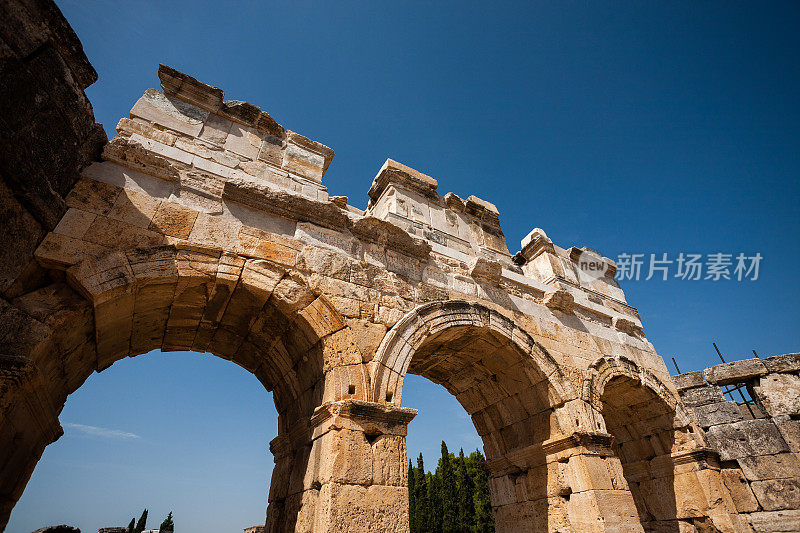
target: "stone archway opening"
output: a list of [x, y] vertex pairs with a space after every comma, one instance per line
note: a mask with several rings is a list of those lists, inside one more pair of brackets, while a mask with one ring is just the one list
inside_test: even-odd
[[[512, 460], [514, 452], [547, 440], [553, 435], [554, 410], [550, 400], [546, 376], [508, 339], [486, 327], [464, 326], [453, 326], [427, 338], [415, 352], [409, 364], [408, 373], [421, 376], [443, 387], [454, 396], [469, 415], [482, 442], [490, 477], [490, 489], [498, 530], [509, 530], [511, 524], [521, 519], [537, 529], [547, 529], [548, 515], [546, 484], [528, 482], [529, 465]], [[422, 410], [436, 409], [436, 406], [413, 406]], [[537, 457], [541, 467], [545, 462], [544, 455]]]
[[625, 479], [631, 491], [640, 522], [645, 531], [678, 531], [676, 497], [674, 482], [674, 464], [671, 455], [676, 443], [674, 429], [675, 412], [651, 390], [644, 386], [639, 381], [626, 376], [618, 376], [607, 383], [602, 396], [602, 412], [608, 432], [614, 437], [613, 448], [620, 460]]
[[[7, 420], [35, 420], [57, 438], [63, 433], [57, 418], [69, 394], [77, 390], [94, 371], [102, 371], [123, 358], [141, 355], [154, 349], [208, 353], [232, 361], [254, 375], [272, 395], [278, 414], [278, 436], [270, 445], [276, 464], [271, 483], [267, 521], [275, 531], [314, 527], [319, 491], [331, 478], [319, 479], [321, 457], [312, 456], [312, 419], [320, 405], [344, 399], [365, 399], [366, 380], [360, 354], [345, 323], [324, 296], [311, 290], [302, 275], [268, 260], [253, 259], [203, 246], [167, 245], [110, 253], [87, 259], [67, 269], [66, 281], [47, 288], [21, 305], [42, 305], [48, 296], [70, 294], [80, 305], [81, 313], [61, 315], [63, 338], [57, 335], [47, 347], [61, 350], [49, 370], [51, 379], [36, 384], [36, 392], [55, 399], [53, 418], [39, 419], [27, 412], [29, 405], [19, 401]], [[1, 441], [13, 443], [11, 460], [1, 465], [1, 477], [12, 485], [16, 502], [46, 445], [55, 440], [47, 435], [26, 440], [19, 434], [23, 424], [4, 424]], [[89, 310], [73, 290], [89, 301]]]
[[592, 366], [599, 370], [601, 377], [595, 382], [599, 406], [607, 432], [613, 437], [612, 449], [619, 462], [609, 463], [621, 467], [624, 482], [635, 505], [636, 521], [645, 532], [724, 531], [740, 527], [727, 510], [731, 496], [721, 487], [718, 458], [703, 446], [703, 438], [678, 400], [657, 378], [627, 359], [621, 358], [616, 360], [602, 359]]
[[92, 374], [76, 392], [69, 396], [60, 417], [65, 435], [46, 449], [8, 523], [7, 531], [33, 531], [43, 526], [66, 523], [86, 531], [97, 531], [99, 527], [125, 526], [133, 514], [149, 508], [148, 526], [155, 528], [170, 510], [185, 530], [244, 528], [263, 523], [273, 459], [265, 444], [277, 434], [277, 414], [271, 395], [251, 373], [210, 353], [153, 351], [119, 361], [103, 372]]
[[[408, 373], [421, 376], [443, 387], [454, 396], [470, 416], [483, 444], [490, 476], [490, 492], [497, 531], [516, 531], [522, 523], [528, 530], [541, 531], [569, 523], [571, 490], [548, 481], [557, 467], [550, 447], [562, 437], [570, 415], [565, 416], [563, 407], [573, 393], [569, 383], [550, 360], [547, 352], [505, 316], [480, 305], [461, 301], [452, 302], [423, 306], [406, 316], [387, 336], [378, 351], [373, 394], [385, 402], [400, 405], [404, 377]], [[412, 406], [430, 410], [436, 406]]]

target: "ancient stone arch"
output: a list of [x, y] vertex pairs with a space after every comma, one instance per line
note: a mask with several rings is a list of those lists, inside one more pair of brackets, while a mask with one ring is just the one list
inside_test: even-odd
[[[519, 253], [509, 254], [496, 206], [475, 196], [440, 195], [436, 179], [388, 159], [372, 182], [366, 211], [350, 205], [346, 197], [330, 196], [322, 181], [334, 154], [329, 147], [286, 129], [252, 103], [225, 101], [223, 91], [161, 65], [161, 90], [149, 89], [117, 126], [118, 134], [65, 194], [63, 211], [35, 247], [34, 261], [14, 277], [4, 297], [5, 343], [0, 362], [0, 522], [5, 524], [46, 445], [62, 435], [58, 417], [66, 399], [92, 372], [153, 349], [205, 351], [233, 361], [254, 374], [273, 394], [279, 414], [278, 437], [269, 444], [275, 459], [266, 516], [267, 531], [404, 531], [408, 530], [405, 435], [416, 410], [401, 405], [403, 378], [411, 371], [446, 387], [469, 413], [482, 439], [490, 468], [492, 502], [499, 531], [693, 531], [698, 530], [747, 531], [719, 475], [717, 460], [677, 396], [664, 363], [644, 336], [641, 321], [614, 278], [615, 263], [586, 247], [561, 248], [537, 228], [522, 241]], [[672, 485], [673, 507], [656, 507], [647, 496], [650, 484]], [[634, 436], [627, 428], [631, 420], [644, 425]], [[603, 267], [586, 276], [584, 263]]]

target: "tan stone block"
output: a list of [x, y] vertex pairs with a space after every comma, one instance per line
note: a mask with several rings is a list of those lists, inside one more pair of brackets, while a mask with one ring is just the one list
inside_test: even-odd
[[245, 261], [244, 259], [228, 252], [222, 252], [219, 259], [215, 280], [208, 303], [206, 307], [191, 349], [201, 352], [205, 351], [222, 317], [233, 294], [240, 277]]
[[81, 210], [103, 215], [107, 214], [113, 206], [122, 189], [116, 186], [87, 178], [81, 178], [69, 193], [65, 199], [67, 206]]
[[223, 217], [206, 213], [200, 212], [197, 217], [194, 225], [188, 239], [192, 243], [202, 244], [216, 246], [224, 250], [233, 252], [237, 250], [239, 232], [242, 225], [240, 221], [234, 218]]
[[[322, 396], [322, 402], [332, 402], [345, 399], [359, 399], [363, 400], [367, 398], [366, 383], [366, 378], [363, 366], [360, 363], [355, 365], [338, 366], [330, 369], [325, 372], [324, 381], [324, 386]], [[315, 376], [310, 376], [309, 380], [314, 380]]]
[[132, 225], [144, 228], [148, 228], [153, 217], [160, 202], [158, 199], [129, 189], [123, 189], [108, 214], [109, 218], [119, 220]]
[[232, 121], [219, 115], [212, 113], [211, 112], [203, 125], [202, 130], [199, 135], [200, 138], [218, 145], [224, 145], [232, 126]]
[[200, 133], [203, 126], [203, 122], [208, 116], [209, 112], [172, 96], [168, 96], [154, 89], [148, 89], [136, 103], [130, 113], [132, 117], [137, 117], [196, 138]]
[[354, 339], [365, 362], [371, 361], [375, 354], [377, 349], [387, 332], [387, 328], [384, 324], [376, 323], [370, 321], [358, 319], [348, 319], [347, 322], [350, 327]]
[[224, 146], [225, 149], [252, 160], [257, 159], [261, 147], [262, 139], [258, 131], [253, 128], [237, 123], [232, 123], [231, 127]]
[[752, 481], [781, 478], [800, 478], [800, 461], [794, 453], [780, 453], [773, 455], [768, 455], [743, 457], [738, 460], [740, 466], [746, 478]]
[[161, 349], [169, 313], [169, 307], [164, 308], [156, 308], [134, 314], [133, 319], [131, 341], [131, 353], [134, 355], [143, 354], [155, 349]]
[[305, 319], [300, 322], [305, 326], [307, 336], [312, 344], [318, 339], [322, 338], [347, 326], [342, 318], [331, 305], [324, 296], [320, 296], [304, 309], [297, 313]]
[[163, 144], [171, 146], [175, 143], [176, 137], [174, 134], [158, 130], [146, 122], [141, 122], [123, 117], [119, 121], [116, 127], [117, 132], [136, 133], [159, 142]]
[[93, 222], [97, 215], [86, 211], [82, 211], [74, 208], [69, 208], [53, 231], [55, 233], [79, 239], [85, 234], [90, 224]]
[[239, 254], [251, 257], [256, 257], [269, 260], [279, 264], [292, 267], [295, 265], [298, 252], [295, 249], [274, 241], [261, 238], [264, 232], [243, 226], [239, 232], [239, 242], [236, 249]]
[[594, 455], [576, 455], [569, 459], [567, 472], [568, 474], [567, 481], [573, 492], [582, 492], [588, 490], [610, 490], [614, 489], [611, 475], [607, 463], [616, 458], [605, 458]]
[[404, 436], [390, 435], [381, 435], [376, 438], [372, 445], [373, 472], [372, 485], [408, 486], [408, 468], [406, 462], [406, 440]]
[[270, 301], [282, 312], [287, 316], [309, 305], [315, 299], [315, 295], [309, 290], [305, 281], [299, 273], [293, 272], [283, 277], [274, 290]]
[[185, 137], [180, 137], [175, 141], [174, 146], [179, 149], [198, 156], [205, 159], [211, 159], [211, 150], [206, 146], [198, 142], [194, 139], [190, 139]]
[[783, 511], [758, 512], [748, 515], [749, 521], [756, 533], [795, 533], [800, 530], [800, 510], [787, 510]]
[[236, 287], [224, 311], [220, 324], [224, 325], [245, 335], [249, 329], [250, 324], [257, 318], [258, 313], [267, 301], [278, 283], [285, 273], [283, 269], [263, 260], [253, 259], [246, 262], [242, 270], [240, 281]]
[[739, 469], [722, 469], [721, 474], [725, 485], [730, 493], [737, 511], [741, 513], [748, 513], [758, 510], [759, 504], [751, 490], [747, 480]]
[[108, 251], [107, 247], [51, 232], [47, 234], [34, 253], [34, 257], [42, 267], [49, 268], [62, 269], [78, 263], [82, 260], [100, 255]]
[[150, 224], [149, 228], [167, 235], [173, 236], [182, 239], [188, 238], [198, 215], [198, 212], [178, 204], [167, 202], [161, 202], [156, 211]]
[[354, 341], [352, 333], [347, 327], [330, 335], [322, 339], [322, 349], [324, 365], [323, 368], [326, 371], [336, 367], [348, 365], [359, 365], [362, 361], [362, 355], [357, 344]]
[[316, 273], [331, 278], [347, 281], [350, 275], [350, 265], [353, 261], [344, 254], [337, 253], [333, 251], [313, 246], [305, 246], [298, 257], [297, 268], [312, 273]]
[[636, 507], [630, 492], [610, 490], [606, 491], [590, 491], [571, 495], [566, 505], [570, 524], [576, 531], [597, 532], [611, 531], [631, 533], [635, 532], [639, 533], [643, 532]]
[[264, 135], [264, 140], [261, 147], [258, 158], [263, 161], [266, 161], [276, 166], [280, 167], [283, 159], [282, 151], [283, 149], [283, 141], [280, 139], [271, 135]]
[[111, 219], [104, 216], [98, 216], [90, 226], [83, 238], [89, 242], [110, 247], [116, 247], [122, 249], [157, 246], [166, 242], [165, 237], [161, 234], [117, 220]]
[[795, 415], [800, 414], [800, 377], [792, 374], [769, 374], [760, 378], [758, 384], [753, 387], [754, 392], [770, 416], [785, 415]]
[[95, 316], [97, 347], [97, 370], [103, 370], [119, 359], [130, 355], [130, 342], [133, 324], [134, 302], [132, 291], [127, 290], [112, 299], [103, 302], [95, 303]]
[[314, 470], [318, 472], [316, 479], [319, 483], [335, 482], [368, 485], [372, 482], [372, 466], [373, 462], [372, 449], [363, 432], [348, 429], [330, 431], [314, 440], [310, 461], [314, 462]]
[[324, 157], [292, 142], [287, 144], [283, 154], [283, 159], [282, 168], [317, 182], [321, 182], [324, 171], [325, 160]]
[[360, 315], [360, 305], [362, 302], [338, 296], [328, 296], [328, 299], [338, 313], [345, 317], [352, 318], [358, 318]]
[[371, 533], [377, 531], [388, 533], [401, 533], [409, 531], [408, 512], [408, 488], [393, 486], [373, 486], [347, 485], [335, 483], [324, 484], [320, 490], [318, 508], [314, 531], [339, 531], [351, 533]]
[[226, 152], [218, 151], [212, 151], [211, 154], [211, 158], [217, 163], [224, 166], [231, 168], [231, 169], [236, 168], [240, 165], [240, 161], [238, 157], [236, 157], [230, 153]]
[[763, 510], [768, 511], [800, 509], [800, 479], [774, 479], [762, 481], [752, 481], [751, 487]]

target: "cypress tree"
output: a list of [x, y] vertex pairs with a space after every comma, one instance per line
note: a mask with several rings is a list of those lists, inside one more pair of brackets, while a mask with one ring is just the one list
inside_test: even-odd
[[147, 516], [149, 511], [145, 508], [141, 516], [134, 529], [134, 533], [142, 533], [146, 527]]
[[409, 517], [409, 523], [411, 532], [414, 533], [416, 530], [414, 526], [416, 522], [416, 514], [418, 506], [416, 499], [417, 499], [416, 486], [416, 473], [411, 460], [409, 458], [408, 465], [408, 483], [409, 505], [408, 513]]
[[136, 517], [132, 518], [129, 524], [127, 529], [127, 533], [132, 533], [134, 532], [135, 524], [135, 518]]
[[431, 531], [429, 524], [430, 516], [430, 505], [428, 495], [428, 481], [424, 467], [424, 463], [422, 453], [420, 453], [417, 460], [417, 466], [415, 470], [415, 490], [416, 494], [415, 501], [416, 507], [413, 518], [414, 522], [411, 525], [412, 531], [416, 533], [425, 533]]
[[440, 492], [440, 483], [439, 468], [436, 473], [428, 473], [426, 477], [428, 485], [427, 489], [428, 497], [428, 531], [431, 533], [442, 533], [442, 502]]
[[159, 533], [174, 532], [174, 525], [171, 511], [162, 523], [159, 528]]
[[447, 448], [446, 443], [442, 440], [441, 447], [440, 472], [441, 471], [440, 487], [442, 511], [442, 531], [445, 533], [451, 533], [459, 531], [458, 524], [458, 510], [456, 480], [452, 457]]
[[475, 489], [474, 500], [475, 517], [474, 522], [473, 531], [483, 533], [494, 532], [494, 521], [489, 494], [488, 475], [485, 458], [479, 450], [475, 450], [470, 455], [467, 461], [468, 467], [471, 471], [472, 476]]
[[468, 474], [464, 453], [462, 448], [456, 461], [456, 477], [458, 493], [458, 530], [465, 533], [471, 531], [475, 518], [474, 498], [475, 494], [475, 486], [472, 477]]
[[409, 525], [412, 533], [443, 533], [458, 532], [481, 533], [494, 532], [494, 521], [489, 496], [488, 473], [482, 453], [477, 450], [465, 458], [462, 448], [457, 456], [448, 452], [446, 444], [442, 442], [442, 456], [435, 471], [426, 473], [422, 453], [418, 455], [416, 467], [409, 462]]

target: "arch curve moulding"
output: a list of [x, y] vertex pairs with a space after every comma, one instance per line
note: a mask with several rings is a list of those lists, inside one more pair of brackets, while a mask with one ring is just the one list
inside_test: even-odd
[[462, 300], [450, 300], [445, 302], [434, 302], [422, 305], [405, 315], [386, 335], [377, 350], [373, 366], [372, 400], [380, 402], [384, 401], [400, 405], [402, 394], [402, 380], [408, 370], [415, 353], [431, 338], [439, 335], [450, 328], [486, 330], [498, 337], [529, 360], [532, 367], [548, 380], [554, 392], [553, 404], [557, 406], [576, 397], [575, 389], [553, 357], [524, 330], [500, 312], [479, 303]]
[[[39, 275], [19, 286], [5, 314], [18, 324], [15, 343], [0, 358], [0, 526], [6, 522], [45, 446], [61, 434], [58, 415], [67, 397], [91, 374], [123, 358], [156, 349], [207, 351], [243, 366], [272, 391], [279, 414], [278, 436], [270, 445], [275, 457], [266, 521], [268, 531], [404, 531], [408, 530], [405, 434], [415, 410], [401, 406], [403, 378], [408, 371], [444, 385], [469, 412], [482, 439], [492, 473], [492, 502], [500, 531], [528, 523], [530, 530], [633, 531], [652, 520], [627, 488], [604, 416], [625, 406], [609, 401], [624, 376], [649, 386], [670, 410], [684, 415], [663, 360], [644, 336], [641, 320], [614, 278], [614, 262], [584, 246], [560, 247], [537, 227], [522, 241], [518, 253], [509, 253], [496, 206], [475, 196], [440, 195], [436, 179], [388, 158], [372, 181], [365, 210], [354, 206], [343, 196], [332, 196], [322, 181], [335, 153], [329, 147], [287, 129], [253, 104], [225, 100], [223, 91], [163, 65], [159, 67], [160, 90], [148, 89], [117, 126], [117, 136], [105, 145], [101, 159], [87, 167], [65, 198], [65, 213], [34, 251]], [[605, 264], [602, 277], [580, 275], [587, 258]], [[600, 459], [607, 475], [589, 479], [585, 470]]]

